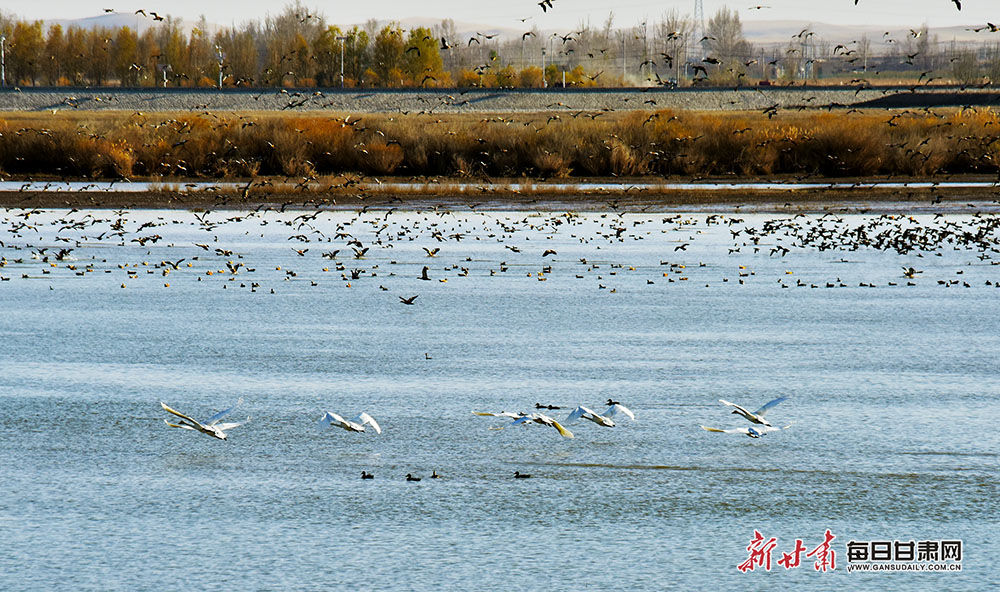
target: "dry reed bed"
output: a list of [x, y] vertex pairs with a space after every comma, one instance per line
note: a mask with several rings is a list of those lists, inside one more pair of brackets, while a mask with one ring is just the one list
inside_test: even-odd
[[262, 176], [310, 177], [350, 173], [426, 177], [631, 177], [676, 175], [761, 177], [810, 174], [831, 177], [861, 177], [881, 175], [927, 177], [939, 174], [1000, 173], [1000, 117], [990, 109], [942, 112], [783, 112], [772, 119], [761, 113], [642, 111], [609, 114], [560, 112], [503, 117], [411, 115], [314, 116], [249, 114], [103, 115], [0, 117], [0, 173], [73, 178], [155, 178], [247, 179]]

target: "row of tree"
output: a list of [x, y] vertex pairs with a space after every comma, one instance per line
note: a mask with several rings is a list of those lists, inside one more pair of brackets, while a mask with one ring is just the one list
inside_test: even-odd
[[585, 25], [566, 33], [543, 33], [534, 27], [513, 40], [490, 32], [461, 35], [448, 19], [433, 27], [404, 30], [397, 24], [380, 25], [375, 21], [345, 29], [328, 23], [297, 1], [277, 16], [228, 28], [213, 28], [203, 19], [189, 30], [173, 17], [159, 17], [146, 28], [88, 29], [24, 21], [0, 13], [0, 33], [4, 38], [5, 82], [16, 85], [226, 86], [249, 87], [297, 86], [430, 87], [471, 86], [537, 87], [562, 85], [605, 86], [694, 83], [728, 85], [760, 80], [817, 80], [825, 76], [867, 79], [882, 71], [940, 71], [961, 82], [1000, 78], [999, 46], [945, 50], [923, 29], [899, 40], [860, 40], [844, 44], [829, 43], [804, 30], [784, 46], [755, 47], [746, 40], [738, 13], [722, 7], [701, 29], [691, 18], [672, 10], [655, 22], [615, 29], [613, 13], [599, 28]]

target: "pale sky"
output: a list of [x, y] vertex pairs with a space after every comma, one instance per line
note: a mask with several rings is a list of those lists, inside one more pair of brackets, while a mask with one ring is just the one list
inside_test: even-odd
[[[604, 0], [552, 0], [553, 7], [544, 13], [535, 0], [514, 0], [488, 2], [473, 0], [424, 0], [417, 2], [398, 0], [374, 0], [347, 2], [340, 0], [302, 1], [305, 6], [318, 11], [332, 24], [360, 23], [370, 18], [385, 20], [412, 17], [451, 18], [455, 20], [499, 27], [552, 29], [571, 28], [583, 21], [597, 27], [606, 19], [610, 6], [615, 10], [615, 27], [636, 25], [644, 19], [657, 20], [664, 11], [675, 8], [684, 14], [693, 12], [694, 0], [663, 0], [659, 1], [627, 0], [617, 3]], [[1000, 23], [1000, 0], [962, 0], [962, 10], [958, 12], [952, 0], [859, 0], [856, 7], [853, 0], [746, 0], [742, 2], [702, 0], [706, 19], [722, 6], [738, 9], [743, 20], [792, 20], [840, 24], [909, 26], [981, 26], [988, 22]], [[238, 1], [172, 0], [159, 4], [154, 0], [148, 3], [122, 4], [113, 0], [36, 0], [29, 2], [7, 2], [0, 10], [28, 19], [79, 18], [103, 14], [103, 8], [114, 8], [117, 12], [130, 14], [141, 8], [194, 21], [203, 15], [214, 24], [228, 25], [281, 12], [286, 3], [279, 0], [244, 0]], [[757, 3], [767, 7], [759, 10], [749, 9]], [[520, 18], [531, 18], [522, 25]]]

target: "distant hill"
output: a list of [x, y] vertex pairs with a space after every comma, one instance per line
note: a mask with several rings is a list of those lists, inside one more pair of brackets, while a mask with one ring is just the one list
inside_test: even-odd
[[[158, 25], [158, 22], [149, 17], [135, 14], [117, 13], [107, 13], [96, 16], [76, 19], [49, 19], [45, 20], [46, 27], [59, 24], [65, 29], [72, 27], [77, 27], [89, 30], [103, 28], [115, 30], [126, 26], [140, 34]], [[195, 21], [181, 20], [177, 22], [186, 35], [198, 25]], [[213, 34], [222, 27], [212, 23], [208, 23], [208, 33]]]

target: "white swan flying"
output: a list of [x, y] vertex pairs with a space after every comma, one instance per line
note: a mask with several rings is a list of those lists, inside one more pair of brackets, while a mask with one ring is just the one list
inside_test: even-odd
[[218, 422], [233, 411], [238, 405], [242, 403], [242, 398], [240, 398], [235, 405], [216, 414], [211, 417], [203, 423], [196, 420], [171, 408], [161, 401], [161, 405], [164, 410], [180, 418], [177, 423], [172, 423], [168, 420], [164, 420], [168, 426], [173, 427], [197, 431], [215, 438], [223, 440], [227, 439], [226, 431], [247, 423], [251, 418], [247, 417], [246, 421], [233, 423], [220, 423]]
[[721, 399], [719, 400], [722, 404], [735, 408], [732, 413], [740, 415], [755, 424], [766, 426], [772, 426], [764, 417], [767, 411], [788, 398], [786, 395], [775, 399], [765, 404], [755, 411], [751, 412], [739, 405]]
[[729, 429], [721, 429], [704, 426], [700, 426], [703, 430], [711, 432], [731, 434], [741, 434], [746, 435], [752, 438], [759, 438], [764, 436], [769, 433], [787, 429], [792, 426], [790, 424], [782, 428], [771, 426], [749, 427]]
[[586, 419], [604, 427], [615, 427], [615, 422], [609, 417], [599, 414], [588, 408], [583, 406], [578, 406], [567, 416], [566, 421], [567, 423], [576, 421], [580, 419]]
[[523, 416], [515, 420], [511, 425], [521, 425], [528, 422], [532, 422], [553, 427], [565, 438], [574, 438], [574, 435], [556, 420], [546, 415], [538, 413], [531, 413]]

